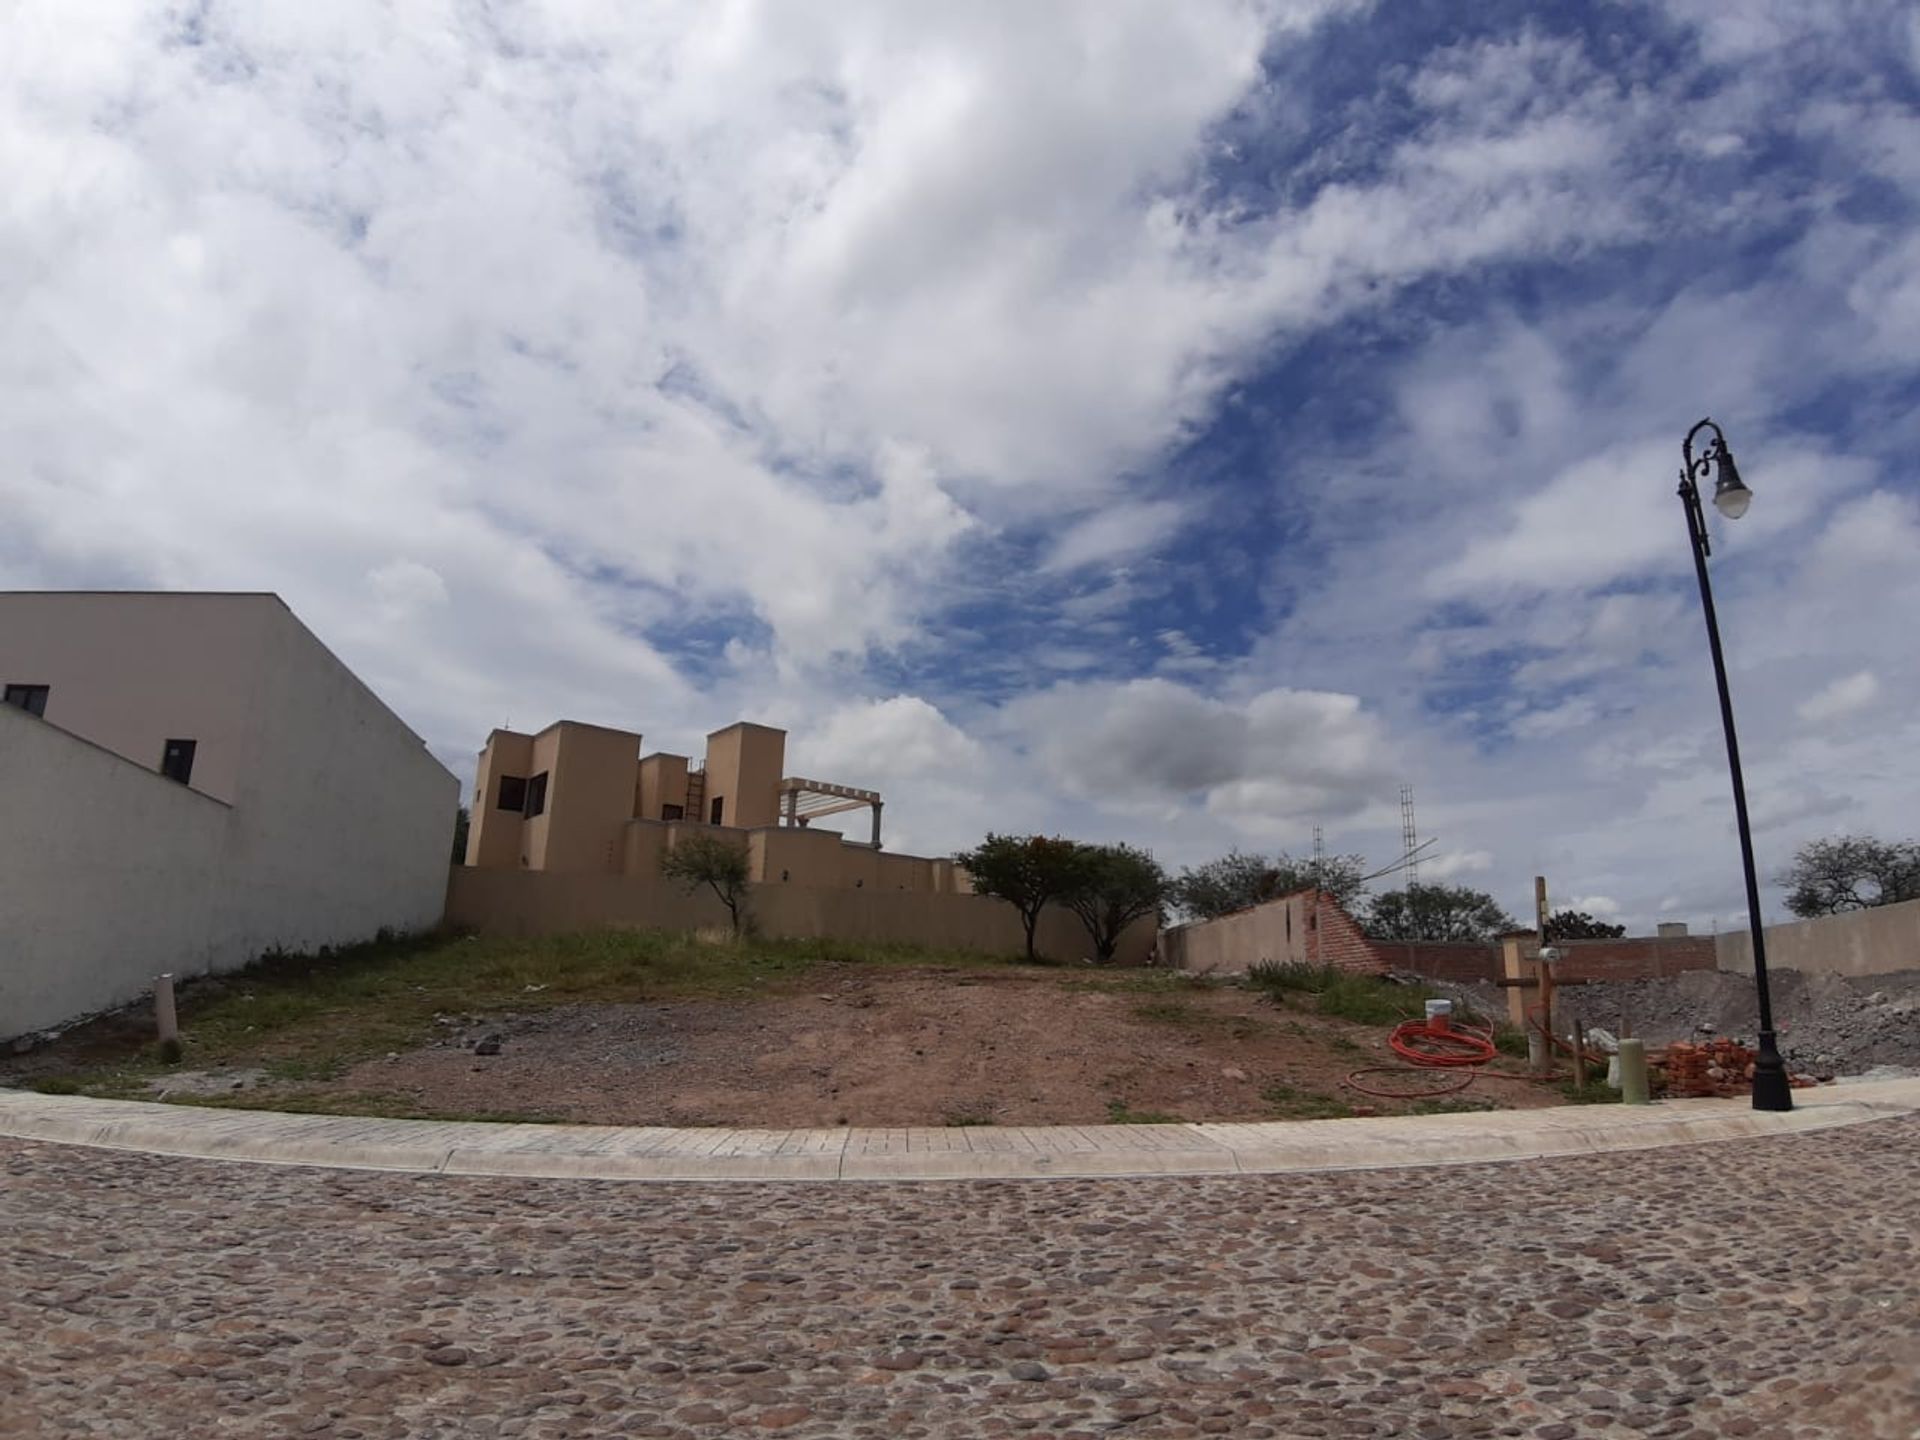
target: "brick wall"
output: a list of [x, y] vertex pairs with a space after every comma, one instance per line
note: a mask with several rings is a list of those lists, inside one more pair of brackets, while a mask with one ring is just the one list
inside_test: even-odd
[[[1561, 982], [1626, 980], [1716, 969], [1716, 946], [1712, 937], [1644, 938], [1608, 940], [1579, 940], [1555, 942], [1562, 955], [1555, 972]], [[1501, 967], [1497, 945], [1447, 942], [1407, 942], [1376, 940], [1370, 942], [1383, 967], [1453, 982], [1492, 981], [1498, 979]]]
[[1555, 942], [1563, 957], [1556, 965], [1556, 976], [1562, 983], [1586, 980], [1610, 981], [1673, 975], [1696, 970], [1714, 970], [1717, 966], [1716, 942], [1710, 936], [1625, 938], [1613, 940], [1579, 940]]
[[1495, 944], [1474, 942], [1413, 942], [1372, 940], [1371, 947], [1384, 968], [1409, 971], [1427, 977], [1457, 983], [1497, 980], [1500, 973], [1500, 952]]
[[1358, 925], [1330, 895], [1323, 892], [1317, 906], [1311, 906], [1312, 896], [1308, 891], [1305, 898], [1313, 912], [1312, 920], [1317, 923], [1317, 931], [1309, 952], [1311, 962], [1333, 966], [1344, 971], [1367, 974], [1383, 974], [1390, 968], [1390, 963], [1381, 956], [1377, 946], [1366, 937]]

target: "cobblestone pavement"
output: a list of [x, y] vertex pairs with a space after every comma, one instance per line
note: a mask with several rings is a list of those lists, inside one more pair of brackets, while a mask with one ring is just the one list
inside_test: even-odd
[[1912, 1437], [1920, 1433], [1920, 1118], [1784, 1139], [1497, 1166], [1253, 1178], [835, 1185], [643, 1185], [396, 1175], [202, 1162], [0, 1140], [0, 1435], [149, 1437], [1040, 1436], [1456, 1437]]

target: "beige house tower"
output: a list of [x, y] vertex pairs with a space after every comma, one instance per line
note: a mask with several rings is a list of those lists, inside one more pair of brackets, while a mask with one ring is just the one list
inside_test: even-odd
[[[533, 735], [496, 729], [479, 755], [466, 854], [468, 867], [642, 876], [658, 873], [659, 855], [691, 827], [719, 827], [737, 834], [749, 849], [754, 882], [965, 893], [972, 888], [953, 862], [881, 851], [882, 796], [871, 790], [784, 774], [785, 730], [741, 721], [709, 734], [703, 761], [663, 752], [642, 755], [640, 733], [562, 720]], [[812, 824], [830, 815], [867, 811], [871, 831], [863, 841]]]

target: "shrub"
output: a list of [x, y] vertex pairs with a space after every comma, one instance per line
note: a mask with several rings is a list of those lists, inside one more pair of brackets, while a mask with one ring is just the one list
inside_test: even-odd
[[1262, 961], [1249, 968], [1248, 983], [1255, 988], [1277, 993], [1288, 991], [1319, 994], [1334, 984], [1343, 973], [1331, 965], [1312, 966], [1301, 962], [1282, 962]]

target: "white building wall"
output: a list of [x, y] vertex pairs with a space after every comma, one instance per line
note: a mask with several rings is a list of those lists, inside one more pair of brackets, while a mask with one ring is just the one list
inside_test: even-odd
[[[51, 686], [45, 721], [0, 705], [0, 778], [33, 768], [35, 756], [82, 754], [0, 794], [0, 1038], [127, 1001], [161, 969], [188, 974], [239, 967], [269, 950], [306, 951], [434, 925], [442, 917], [459, 782], [380, 700], [271, 595], [0, 595], [0, 679]], [[157, 775], [160, 745], [173, 736], [198, 740], [191, 791]], [[45, 851], [30, 869], [13, 861], [38, 844]], [[34, 935], [31, 947], [6, 938], [15, 929]], [[164, 882], [130, 884], [127, 876], [165, 876]]]
[[460, 784], [412, 731], [290, 614], [287, 623], [273, 628], [261, 653], [257, 719], [260, 751], [256, 765], [241, 780], [235, 811], [236, 835], [247, 859], [246, 922], [271, 945], [295, 952], [367, 939], [382, 927], [402, 931], [429, 928], [442, 918]]
[[226, 867], [230, 809], [19, 711], [0, 704], [0, 944], [0, 1038], [46, 1027], [80, 1013], [132, 1001], [149, 988], [152, 975], [167, 970], [190, 975], [245, 962], [252, 955], [221, 945], [214, 891]]

